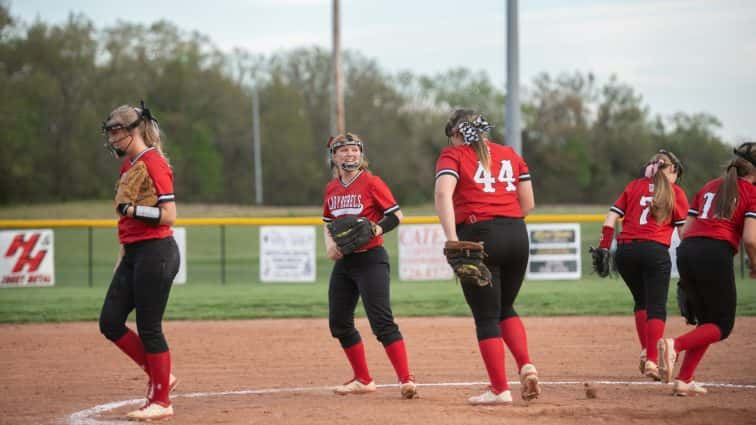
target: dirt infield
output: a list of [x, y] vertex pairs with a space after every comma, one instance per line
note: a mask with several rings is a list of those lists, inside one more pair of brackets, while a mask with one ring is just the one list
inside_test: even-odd
[[[465, 404], [466, 398], [484, 391], [485, 371], [477, 349], [471, 318], [398, 318], [409, 351], [411, 367], [421, 385], [419, 400], [401, 400], [392, 369], [379, 343], [371, 336], [365, 319], [357, 322], [365, 340], [371, 371], [378, 384], [389, 384], [373, 394], [341, 397], [326, 389], [351, 377], [350, 369], [336, 341], [330, 338], [326, 319], [201, 322], [166, 322], [165, 329], [173, 353], [175, 373], [181, 379], [174, 397], [175, 416], [170, 424], [429, 424], [489, 424], [499, 420], [509, 424], [659, 423], [680, 424], [756, 424], [756, 318], [738, 318], [731, 338], [710, 348], [696, 375], [699, 382], [733, 384], [738, 387], [709, 387], [709, 395], [693, 398], [671, 397], [671, 386], [650, 383], [639, 376], [632, 317], [610, 317], [524, 318], [530, 341], [532, 357], [545, 384], [542, 398], [528, 404], [519, 399], [519, 385], [513, 385], [514, 407], [472, 407]], [[115, 402], [135, 400], [144, 394], [146, 378], [125, 356], [99, 335], [97, 323], [0, 325], [0, 424], [97, 424], [121, 422], [134, 404], [118, 406]], [[622, 383], [597, 383], [598, 398], [588, 400], [581, 385], [586, 381], [609, 381]], [[680, 333], [686, 328], [678, 317], [670, 319], [667, 335]], [[510, 381], [516, 380], [515, 364], [509, 355], [506, 362]], [[104, 405], [99, 413], [92, 408]]]

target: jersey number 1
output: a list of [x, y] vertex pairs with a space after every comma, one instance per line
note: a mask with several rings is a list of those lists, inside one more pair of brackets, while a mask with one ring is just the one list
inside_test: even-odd
[[494, 179], [490, 171], [485, 169], [479, 161], [478, 166], [474, 176], [474, 181], [477, 183], [483, 184], [483, 192], [492, 193], [496, 191], [493, 185], [496, 181], [504, 183], [507, 183], [505, 190], [510, 192], [516, 190], [516, 186], [513, 184], [515, 180], [512, 166], [510, 160], [502, 160], [499, 173], [496, 179]]

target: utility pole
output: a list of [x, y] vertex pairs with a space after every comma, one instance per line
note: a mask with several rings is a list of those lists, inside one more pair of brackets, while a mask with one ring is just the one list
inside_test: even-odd
[[340, 134], [344, 134], [346, 130], [343, 91], [341, 63], [340, 30], [340, 21], [339, 0], [333, 0], [332, 5], [332, 10], [333, 14], [332, 19], [332, 72], [333, 78], [332, 82], [333, 86], [332, 93], [332, 108], [331, 127], [332, 135]]
[[511, 147], [520, 155], [522, 154], [520, 121], [521, 121], [519, 89], [519, 41], [518, 18], [518, 0], [507, 0], [507, 72], [506, 117], [505, 116], [506, 130], [505, 139], [507, 144]]
[[254, 82], [252, 90], [252, 102], [253, 124], [253, 142], [254, 164], [255, 199], [255, 203], [258, 205], [263, 205], [263, 192], [262, 177], [261, 152], [260, 123], [259, 100], [256, 82]]

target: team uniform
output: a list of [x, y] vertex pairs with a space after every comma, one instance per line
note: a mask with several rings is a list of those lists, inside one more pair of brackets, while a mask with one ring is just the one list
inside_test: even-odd
[[[148, 395], [151, 401], [170, 406], [168, 394], [176, 379], [170, 375], [171, 366], [169, 349], [162, 331], [162, 321], [173, 280], [179, 268], [179, 252], [169, 225], [152, 225], [131, 217], [123, 216], [118, 221], [118, 236], [124, 250], [124, 254], [113, 277], [101, 311], [99, 322], [101, 332], [145, 370], [152, 382], [172, 382], [169, 386], [155, 386]], [[157, 149], [150, 147], [131, 159], [126, 159], [122, 164], [119, 174], [124, 175], [138, 161], [144, 162], [157, 192], [159, 203], [175, 201], [172, 170]], [[137, 335], [125, 325], [128, 315], [136, 308]]]
[[[383, 246], [383, 236], [376, 236], [363, 246], [335, 262], [329, 281], [329, 325], [332, 336], [338, 339], [349, 360], [354, 372], [354, 378], [363, 384], [373, 383], [366, 363], [364, 348], [359, 331], [355, 328], [354, 315], [358, 300], [361, 296], [372, 331], [384, 347], [400, 382], [405, 383], [414, 380], [409, 370], [405, 345], [402, 336], [394, 319], [390, 304], [390, 269], [388, 255]], [[336, 177], [326, 187], [323, 214], [323, 220], [327, 223], [344, 216], [360, 216], [377, 223], [383, 216], [399, 212], [399, 206], [384, 181], [366, 170], [361, 170], [347, 183]]]
[[531, 180], [527, 164], [512, 148], [487, 141], [480, 141], [488, 146], [491, 160], [489, 174], [480, 164], [474, 150], [469, 145], [451, 146], [444, 149], [437, 160], [436, 169], [436, 178], [446, 175], [452, 175], [457, 181], [452, 198], [456, 224], [459, 240], [482, 242], [488, 256], [484, 261], [492, 276], [492, 284], [488, 286], [461, 285], [466, 300], [473, 314], [479, 347], [490, 378], [493, 391], [498, 394], [508, 389], [504, 367], [504, 352], [502, 337], [514, 356], [522, 375], [523, 367], [532, 367], [528, 351], [525, 329], [513, 306], [523, 281], [529, 257], [529, 242], [523, 213], [520, 207], [518, 195], [518, 183]]
[[715, 197], [723, 180], [719, 178], [705, 184], [694, 198], [688, 214], [695, 219], [687, 232], [677, 252], [677, 264], [689, 298], [692, 302], [698, 323], [697, 328], [677, 338], [664, 340], [660, 345], [660, 349], [667, 352], [670, 371], [674, 366], [676, 354], [682, 351], [686, 352], [682, 366], [677, 377], [678, 382], [688, 383], [692, 381], [695, 369], [710, 344], [728, 338], [734, 326], [737, 299], [734, 274], [733, 257], [738, 251], [745, 220], [756, 218], [756, 187], [744, 179], [738, 179], [739, 198], [730, 221], [713, 215]]
[[[684, 224], [688, 209], [688, 201], [685, 193], [676, 183], [670, 183], [674, 193], [675, 203], [669, 219], [663, 223], [657, 223], [652, 214], [650, 206], [654, 195], [654, 183], [652, 178], [644, 177], [630, 182], [610, 210], [623, 217], [622, 231], [617, 238], [616, 264], [619, 272], [633, 296], [636, 328], [642, 349], [646, 352], [645, 359], [658, 364], [657, 341], [663, 336], [666, 318], [666, 308], [671, 268], [671, 260], [668, 252], [673, 231], [676, 227]], [[642, 370], [646, 367], [642, 358]]]

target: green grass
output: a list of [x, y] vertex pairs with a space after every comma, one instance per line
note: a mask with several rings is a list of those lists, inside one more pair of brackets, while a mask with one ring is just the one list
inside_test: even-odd
[[[327, 282], [321, 281], [312, 284], [280, 284], [238, 283], [224, 285], [202, 282], [174, 286], [166, 315], [167, 320], [207, 320], [298, 317], [327, 317]], [[526, 281], [516, 302], [517, 311], [525, 316], [588, 315], [630, 315], [632, 308], [632, 299], [622, 280], [590, 277], [579, 281]], [[7, 289], [0, 291], [0, 323], [87, 321], [96, 320], [107, 288], [101, 285], [97, 287], [67, 287]], [[392, 282], [392, 306], [395, 316], [469, 316], [469, 310], [464, 301], [459, 284], [451, 282]], [[750, 282], [740, 282], [739, 289], [738, 315], [756, 315], [756, 287]], [[674, 293], [670, 291], [668, 309], [671, 318], [675, 316]], [[357, 315], [364, 315], [360, 307]]]
[[[317, 281], [312, 284], [267, 284], [259, 282], [259, 228], [251, 226], [226, 226], [225, 273], [221, 267], [221, 234], [219, 226], [192, 226], [187, 229], [188, 284], [174, 286], [166, 316], [169, 320], [292, 317], [327, 317], [327, 283], [332, 263], [326, 258], [322, 245], [322, 227], [317, 227]], [[92, 230], [92, 287], [89, 286], [88, 251], [88, 230], [84, 228], [60, 228], [55, 230], [55, 256], [56, 286], [48, 288], [12, 288], [0, 290], [0, 323], [96, 320], [110, 279], [118, 248], [115, 228], [97, 228]], [[522, 315], [625, 315], [631, 313], [632, 301], [628, 290], [619, 278], [602, 280], [591, 274], [587, 247], [595, 244], [601, 223], [581, 224], [583, 280], [579, 281], [526, 281], [515, 306]], [[458, 284], [451, 282], [399, 282], [396, 231], [386, 235], [386, 246], [391, 257], [392, 271], [392, 307], [397, 316], [470, 315]], [[77, 217], [100, 218], [109, 217], [109, 202], [99, 201], [36, 206], [0, 207], [0, 218], [72, 218]], [[180, 212], [185, 217], [286, 216], [319, 215], [319, 207], [289, 208], [182, 205]], [[741, 280], [738, 289], [739, 315], [756, 315], [756, 289], [751, 281]], [[559, 206], [540, 209], [539, 213], [601, 213], [601, 207]], [[406, 215], [432, 215], [432, 206], [405, 207]], [[670, 294], [670, 312], [676, 311], [674, 297]], [[225, 275], [225, 283], [221, 283], [221, 275]]]

